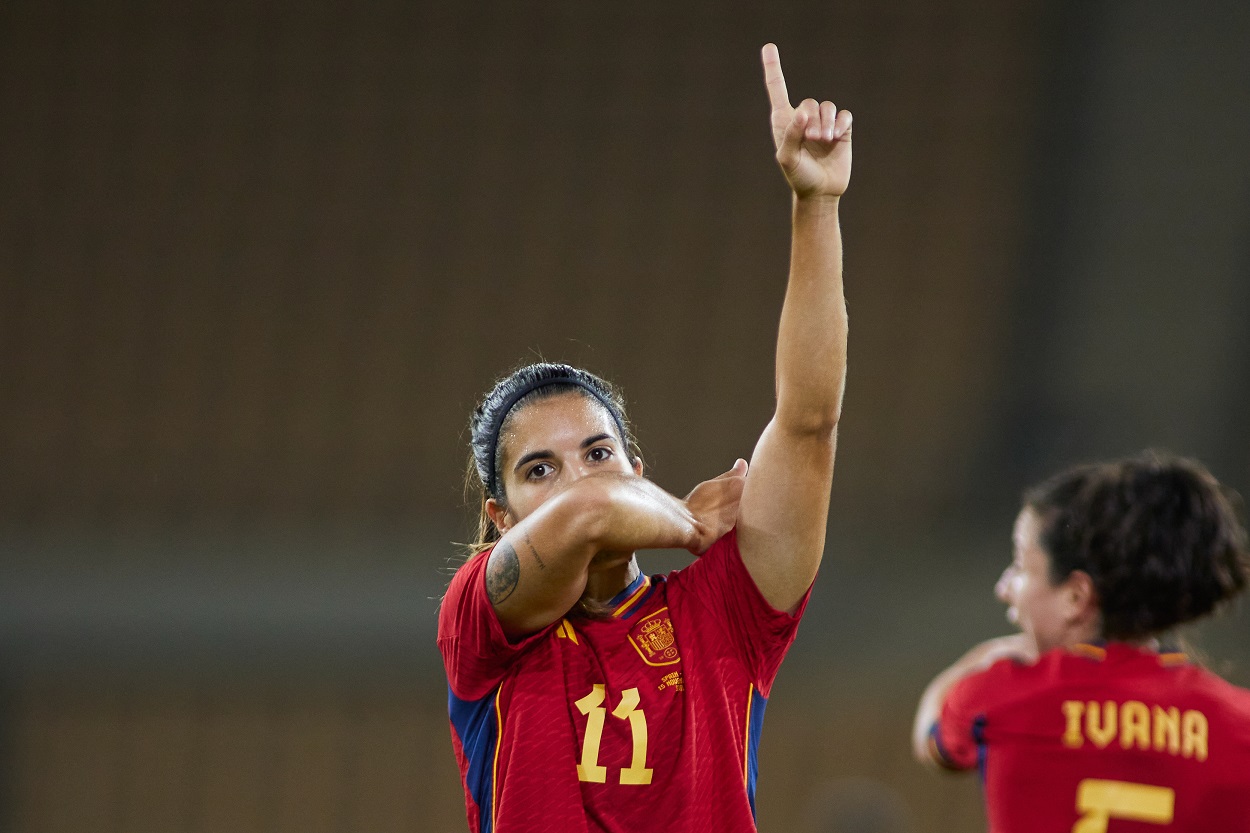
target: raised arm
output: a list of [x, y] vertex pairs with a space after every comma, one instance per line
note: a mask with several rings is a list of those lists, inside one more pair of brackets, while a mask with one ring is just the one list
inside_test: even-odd
[[776, 359], [776, 411], [756, 445], [740, 506], [738, 538], [743, 561], [766, 600], [778, 609], [793, 610], [813, 581], [823, 553], [836, 440], [846, 372], [847, 316], [842, 284], [842, 255], [838, 213], [840, 198], [848, 185], [851, 163], [851, 113], [837, 110], [832, 103], [808, 99], [791, 108], [776, 46], [767, 44], [762, 54], [777, 160], [793, 192], [792, 244], [789, 279], [779, 326]]
[[618, 571], [630, 562], [636, 549], [684, 548], [699, 554], [733, 526], [742, 489], [746, 463], [740, 461], [730, 471], [699, 486], [684, 500], [669, 494], [641, 475], [603, 472], [578, 478], [513, 526], [501, 515], [497, 522], [504, 534], [489, 556], [486, 573], [487, 592], [506, 634], [514, 637], [539, 630], [564, 616], [585, 592], [593, 574]]

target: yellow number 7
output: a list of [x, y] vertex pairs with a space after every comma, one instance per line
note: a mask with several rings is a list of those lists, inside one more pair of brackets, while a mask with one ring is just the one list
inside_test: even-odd
[[1107, 833], [1110, 818], [1161, 824], [1167, 824], [1173, 821], [1175, 792], [1171, 788], [1110, 780], [1084, 779], [1077, 786], [1076, 809], [1083, 814], [1072, 828], [1071, 833]]

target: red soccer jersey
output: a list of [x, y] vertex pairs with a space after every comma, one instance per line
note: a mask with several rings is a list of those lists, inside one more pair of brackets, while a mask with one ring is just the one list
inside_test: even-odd
[[732, 531], [693, 564], [667, 576], [641, 577], [612, 602], [611, 620], [562, 620], [516, 643], [508, 643], [486, 593], [484, 575], [487, 553], [472, 557], [454, 576], [440, 610], [438, 641], [449, 680], [452, 739], [465, 790], [469, 826], [472, 833], [634, 833], [647, 830], [729, 833], [754, 831], [756, 755], [767, 696], [785, 652], [793, 641], [806, 596], [794, 617], [769, 607], [745, 569]]
[[1190, 664], [1182, 653], [1157, 653], [1117, 642], [1104, 646], [1083, 645], [1049, 651], [1031, 665], [1004, 660], [959, 682], [948, 695], [933, 740], [941, 757], [953, 768], [981, 768], [990, 833], [1250, 833], [1250, 693]]

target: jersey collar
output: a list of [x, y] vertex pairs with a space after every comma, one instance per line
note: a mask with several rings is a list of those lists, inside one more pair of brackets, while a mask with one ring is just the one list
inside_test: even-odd
[[648, 596], [652, 585], [649, 577], [644, 574], [640, 574], [623, 590], [611, 599], [606, 605], [611, 611], [611, 615], [615, 618], [627, 618], [639, 609], [643, 600]]
[[[1146, 655], [1152, 654], [1156, 655], [1160, 664], [1164, 666], [1170, 666], [1186, 664], [1190, 661], [1188, 654], [1169, 642], [1162, 642], [1155, 648], [1127, 646]], [[1104, 660], [1108, 652], [1108, 643], [1104, 640], [1096, 640], [1089, 642], [1076, 643], [1068, 648], [1069, 652], [1099, 661]]]

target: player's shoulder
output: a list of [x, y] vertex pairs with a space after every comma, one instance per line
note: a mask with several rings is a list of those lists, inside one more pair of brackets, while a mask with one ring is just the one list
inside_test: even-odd
[[670, 572], [667, 577], [675, 588], [705, 580], [710, 576], [722, 576], [733, 573], [737, 570], [744, 570], [737, 541], [735, 527], [713, 543], [711, 547], [689, 564]]
[[1022, 703], [1098, 673], [1097, 665], [1103, 657], [1098, 652], [1085, 649], [1090, 646], [1078, 645], [1050, 649], [1032, 661], [1011, 657], [1000, 659], [981, 671], [965, 678], [956, 686], [962, 696], [972, 698], [986, 705], [1005, 705], [1009, 703]]
[[1190, 688], [1202, 693], [1209, 699], [1233, 713], [1242, 716], [1250, 724], [1250, 690], [1232, 683], [1206, 668], [1198, 665], [1192, 665], [1185, 669]]
[[962, 679], [953, 687], [946, 700], [949, 710], [980, 714], [1033, 699], [1053, 681], [1053, 676], [1043, 671], [1052, 661], [1044, 656], [1034, 663], [1011, 657], [1000, 659], [989, 666]]
[[[722, 617], [728, 613], [737, 616], [745, 612], [773, 611], [764, 598], [742, 559], [735, 527], [720, 538], [705, 552], [689, 565], [669, 573], [669, 598], [678, 605]], [[797, 620], [798, 615], [784, 614]]]
[[482, 571], [493, 547], [493, 546], [480, 552], [475, 553], [466, 558], [455, 567], [449, 587], [449, 594], [452, 588], [462, 589], [465, 584], [471, 581], [473, 576]]
[[480, 576], [484, 569], [486, 561], [489, 556], [490, 548], [469, 557], [461, 562], [456, 568], [440, 603], [440, 619], [447, 615], [449, 611], [463, 604], [475, 578]]
[[[1095, 663], [1096, 672], [1121, 681], [1123, 685], [1140, 690], [1150, 690], [1162, 695], [1206, 702], [1212, 706], [1243, 715], [1250, 721], [1250, 690], [1237, 686], [1196, 662], [1185, 652], [1178, 650], [1157, 650], [1114, 642], [1104, 646], [1084, 646]], [[1070, 668], [1076, 669], [1078, 665], [1070, 661]]]

